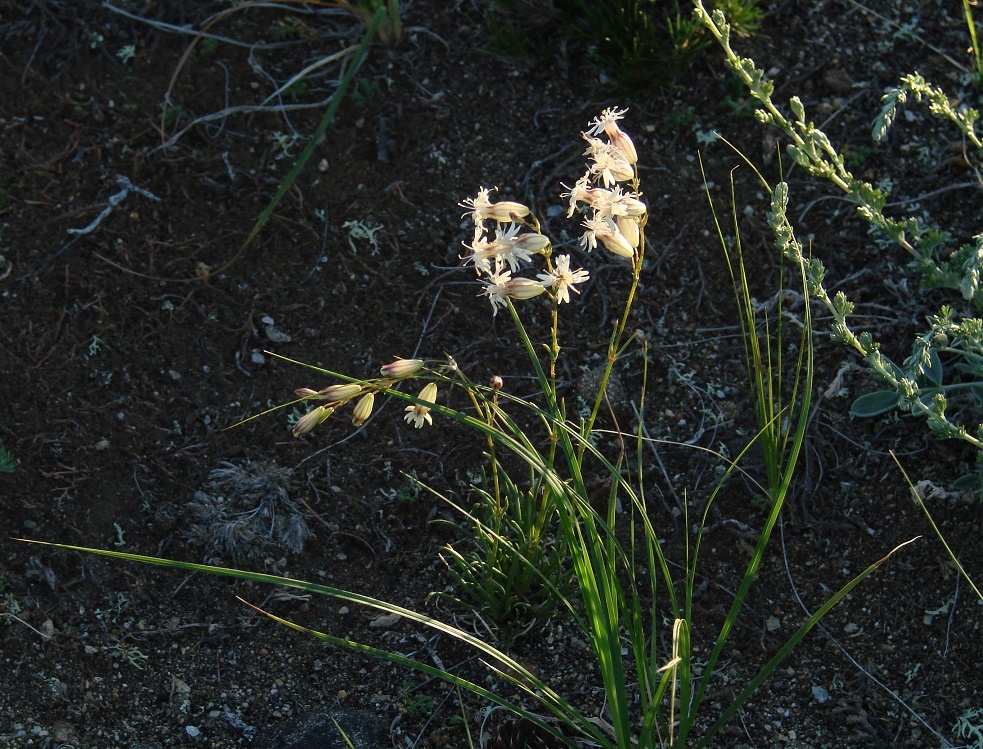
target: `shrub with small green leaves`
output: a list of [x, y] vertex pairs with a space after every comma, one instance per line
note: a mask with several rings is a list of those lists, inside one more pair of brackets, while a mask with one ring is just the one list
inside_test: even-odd
[[[773, 101], [774, 85], [752, 59], [740, 57], [731, 47], [732, 28], [721, 11], [708, 12], [700, 0], [696, 0], [695, 14], [721, 44], [729, 67], [740, 77], [757, 106], [755, 116], [760, 122], [780, 130], [790, 140], [787, 149], [794, 162], [812, 175], [832, 182], [856, 205], [857, 213], [877, 232], [904, 250], [910, 258], [909, 268], [918, 276], [923, 290], [945, 289], [956, 293], [938, 312], [927, 317], [928, 328], [913, 339], [910, 354], [900, 365], [885, 356], [871, 332], [856, 332], [849, 320], [855, 306], [841, 290], [831, 297], [825, 285], [825, 267], [816, 257], [805, 257], [801, 246], [792, 240], [792, 229], [787, 217], [788, 186], [783, 182], [774, 190], [769, 220], [776, 237], [776, 247], [793, 262], [803, 262], [811, 296], [824, 304], [833, 317], [831, 337], [861, 355], [881, 390], [856, 399], [851, 412], [857, 416], [871, 416], [895, 410], [921, 416], [937, 439], [961, 439], [977, 449], [977, 470], [954, 481], [955, 488], [976, 491], [983, 498], [983, 320], [975, 316], [983, 307], [983, 232], [969, 242], [954, 248], [951, 233], [912, 216], [895, 219], [884, 214], [889, 193], [852, 175], [845, 157], [807, 116], [803, 102], [794, 95], [788, 102], [789, 118]], [[882, 140], [895, 122], [900, 107], [910, 102], [923, 103], [934, 117], [948, 121], [957, 129], [967, 145], [983, 155], [983, 141], [977, 131], [978, 110], [952, 104], [945, 92], [916, 73], [903, 76], [900, 85], [884, 95], [882, 108], [872, 123], [873, 140]]]

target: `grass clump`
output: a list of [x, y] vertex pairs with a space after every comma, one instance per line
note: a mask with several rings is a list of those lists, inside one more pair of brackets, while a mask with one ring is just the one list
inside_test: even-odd
[[[647, 250], [645, 230], [650, 208], [641, 197], [636, 145], [619, 124], [627, 110], [607, 109], [582, 132], [590, 158], [581, 177], [567, 188], [568, 216], [580, 222], [580, 251], [598, 250], [626, 278], [624, 304], [613, 325], [595, 392], [582, 413], [570, 415], [557, 380], [563, 337], [563, 312], [592, 280], [571, 251], [555, 247], [530, 209], [520, 202], [496, 199], [483, 187], [461, 204], [473, 221], [466, 259], [494, 313], [510, 319], [538, 388], [532, 397], [514, 395], [500, 375], [481, 385], [452, 360], [398, 359], [380, 368], [378, 378], [357, 378], [292, 360], [332, 383], [297, 389], [297, 401], [312, 406], [291, 428], [301, 438], [345, 414], [356, 428], [368, 423], [382, 398], [403, 401], [403, 418], [410, 428], [443, 429], [452, 424], [482, 440], [487, 457], [483, 479], [472, 488], [477, 508], [465, 512], [458, 502], [462, 526], [476, 537], [468, 551], [447, 551], [459, 598], [497, 625], [553, 615], [588, 645], [599, 678], [597, 704], [583, 706], [483, 637], [408, 608], [354, 592], [279, 576], [100, 550], [112, 557], [290, 587], [370, 608], [444, 634], [473, 648], [506, 690], [449, 668], [267, 615], [285, 625], [354, 652], [375, 656], [441, 679], [507, 709], [525, 721], [523, 731], [558, 746], [590, 745], [611, 749], [706, 746], [823, 617], [888, 558], [880, 559], [832, 595], [737, 692], [733, 700], [710, 716], [709, 689], [762, 561], [790, 488], [802, 448], [812, 395], [812, 341], [809, 320], [794, 342], [800, 352], [788, 362], [783, 355], [790, 341], [784, 330], [763, 326], [750, 297], [739, 244], [732, 245], [718, 218], [718, 234], [728, 255], [741, 315], [749, 380], [758, 432], [733, 461], [719, 454], [724, 467], [715, 486], [695, 504], [681, 502], [687, 536], [681, 559], [671, 559], [659, 533], [657, 509], [648, 504], [645, 466], [650, 442], [642, 418], [627, 431], [603, 419], [614, 372], [630, 355], [642, 362], [638, 414], [645, 414], [650, 342], [630, 332], [629, 324]], [[712, 631], [695, 611], [702, 545], [709, 512], [722, 488], [738, 471], [757, 485], [768, 506], [749, 559], [730, 589], [735, 590], [723, 622]], [[784, 215], [780, 189], [775, 188], [770, 220], [804, 296], [810, 293], [809, 267]], [[533, 338], [522, 318], [529, 305], [541, 305], [550, 322], [543, 340]], [[743, 456], [760, 442], [767, 470], [760, 480], [739, 466]], [[464, 395], [465, 408], [447, 406], [448, 390]], [[691, 506], [701, 509], [694, 531], [688, 518]]]
[[[537, 49], [563, 50], [573, 58], [583, 60], [607, 82], [612, 82], [627, 94], [675, 84], [698, 56], [712, 46], [713, 39], [692, 15], [690, 3], [685, 0], [616, 0], [610, 3], [591, 0], [490, 0], [486, 9], [486, 26], [493, 48], [510, 55], [520, 56]], [[757, 33], [765, 14], [758, 0], [718, 0], [715, 6], [724, 10], [732, 20], [736, 33], [749, 36]], [[560, 30], [560, 47], [555, 37]]]

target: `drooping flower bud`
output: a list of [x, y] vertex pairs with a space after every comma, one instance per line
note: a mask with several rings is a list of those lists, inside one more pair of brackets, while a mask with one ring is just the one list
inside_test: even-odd
[[347, 401], [356, 396], [361, 392], [362, 386], [355, 383], [346, 383], [326, 387], [317, 393], [321, 399], [336, 403]]
[[637, 220], [633, 218], [624, 216], [616, 216], [615, 221], [621, 233], [632, 247], [637, 249], [640, 242], [640, 237], [639, 224]]
[[533, 255], [543, 252], [550, 244], [549, 238], [542, 234], [538, 233], [526, 233], [520, 235], [513, 240], [513, 246], [524, 254]]
[[584, 220], [583, 225], [587, 230], [581, 239], [582, 247], [594, 249], [599, 241], [613, 254], [623, 257], [634, 258], [634, 248], [623, 234], [614, 220], [610, 218], [606, 220], [594, 219]]
[[480, 188], [475, 198], [467, 198], [460, 205], [469, 211], [475, 223], [480, 226], [486, 220], [494, 220], [500, 223], [507, 223], [513, 221], [513, 214], [521, 219], [531, 213], [528, 207], [520, 203], [512, 201], [501, 201], [493, 204], [490, 199], [490, 190], [486, 188]]
[[335, 409], [332, 407], [323, 405], [315, 408], [299, 419], [294, 425], [292, 432], [295, 437], [300, 437], [307, 433], [331, 416]]
[[417, 359], [398, 359], [380, 368], [380, 372], [385, 378], [396, 380], [411, 377], [421, 370], [424, 365], [424, 361]]
[[542, 294], [545, 290], [544, 286], [539, 282], [529, 279], [519, 277], [510, 280], [505, 284], [507, 296], [519, 300], [523, 300], [532, 298]]
[[371, 415], [374, 405], [375, 392], [368, 392], [357, 403], [353, 412], [352, 419], [353, 426], [359, 427], [363, 425]]

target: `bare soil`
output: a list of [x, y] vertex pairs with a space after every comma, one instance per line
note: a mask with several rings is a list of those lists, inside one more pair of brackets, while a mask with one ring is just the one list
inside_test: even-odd
[[[271, 730], [331, 710], [347, 725], [368, 724], [362, 746], [467, 747], [462, 714], [475, 737], [488, 706], [415, 673], [326, 645], [255, 614], [238, 597], [310, 627], [381, 645], [496, 683], [473, 656], [451, 642], [334, 601], [23, 544], [21, 537], [240, 566], [343, 587], [464, 623], [468, 613], [427, 597], [451, 583], [439, 549], [461, 539], [433, 519], [452, 517], [440, 500], [414, 491], [404, 471], [444, 492], [462, 491], [481, 466], [481, 441], [449, 424], [414, 431], [389, 402], [358, 432], [340, 416], [301, 441], [291, 438], [285, 409], [227, 431], [231, 425], [291, 398], [294, 388], [330, 384], [263, 351], [366, 377], [395, 357], [454, 358], [476, 381], [500, 374], [512, 393], [531, 395], [530, 373], [505, 315], [495, 316], [459, 256], [468, 231], [457, 203], [483, 185], [532, 205], [557, 240], [574, 236], [558, 194], [583, 172], [580, 133], [605, 106], [622, 105], [641, 157], [651, 251], [632, 324], [654, 343], [644, 418], [651, 437], [737, 453], [753, 433], [733, 291], [711, 224], [697, 154], [701, 149], [713, 197], [726, 214], [735, 152], [700, 136], [716, 129], [746, 152], [774, 182], [781, 174], [772, 136], [753, 120], [714, 50], [680, 77], [678, 86], [627, 96], [548, 34], [522, 59], [488, 49], [478, 2], [406, 1], [402, 38], [373, 48], [316, 154], [251, 247], [238, 250], [318, 123], [341, 70], [330, 64], [278, 98], [264, 99], [306, 66], [359, 41], [359, 25], [339, 14], [305, 15], [298, 5], [232, 11], [209, 30], [243, 44], [189, 45], [209, 10], [201, 3], [124, 1], [115, 6], [51, 0], [0, 9], [0, 310], [0, 436], [21, 465], [0, 479], [0, 744], [10, 747], [299, 746]], [[945, 487], [972, 467], [974, 455], [958, 443], [938, 443], [912, 418], [849, 419], [851, 398], [874, 387], [847, 352], [826, 340], [819, 317], [815, 410], [799, 480], [710, 692], [709, 721], [828, 595], [899, 544], [918, 535], [804, 642], [718, 738], [719, 747], [930, 747], [979, 743], [953, 732], [958, 716], [983, 705], [983, 610], [912, 501], [888, 451], [897, 453], [911, 477]], [[965, 22], [958, 2], [772, 2], [762, 35], [739, 45], [778, 80], [781, 99], [797, 93], [833, 139], [852, 153], [865, 179], [892, 178], [898, 198], [912, 199], [953, 184], [964, 187], [920, 200], [921, 209], [965, 239], [978, 230], [980, 194], [950, 132], [917, 108], [887, 144], [871, 145], [868, 128], [884, 88], [915, 69], [959, 96], [979, 96], [950, 60], [970, 66]], [[875, 242], [839, 195], [787, 168], [799, 229], [891, 356], [903, 360], [910, 336], [945, 297], [885, 283], [905, 276], [900, 252]], [[711, 513], [692, 634], [697, 660], [721, 624], [763, 518], [751, 484], [733, 483]], [[624, 267], [599, 251], [581, 258], [593, 281], [563, 313], [564, 393], [572, 404], [601, 359], [627, 281]], [[557, 617], [510, 645], [515, 655], [572, 699], [601, 712], [598, 674], [571, 623]], [[683, 500], [698, 514], [714, 483], [718, 462], [690, 446], [654, 449], [648, 475], [667, 549], [681, 560], [686, 527], [671, 511]], [[780, 272], [763, 217], [767, 205], [746, 166], [736, 170], [745, 254], [762, 302], [773, 294]], [[971, 575], [983, 572], [980, 503], [936, 499], [934, 519]], [[289, 510], [227, 543], [216, 528], [280, 486], [290, 498]], [[618, 369], [625, 424], [642, 385], [637, 355]], [[545, 336], [548, 314], [532, 300], [522, 307], [534, 336]]]

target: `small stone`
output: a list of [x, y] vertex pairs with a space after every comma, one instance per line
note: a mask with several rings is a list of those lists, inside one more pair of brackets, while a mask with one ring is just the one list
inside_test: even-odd
[[823, 76], [823, 82], [826, 87], [833, 92], [838, 93], [847, 93], [853, 90], [854, 81], [846, 71], [839, 69], [833, 68], [826, 71]]
[[817, 702], [824, 703], [828, 700], [830, 695], [826, 689], [815, 684], [812, 688], [812, 693]]
[[375, 628], [383, 628], [390, 627], [396, 624], [399, 620], [401, 618], [399, 614], [393, 613], [382, 615], [371, 621], [369, 626]]
[[292, 340], [289, 335], [281, 331], [272, 325], [267, 325], [265, 329], [265, 334], [269, 340], [275, 343], [284, 343], [289, 342]]

